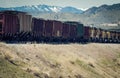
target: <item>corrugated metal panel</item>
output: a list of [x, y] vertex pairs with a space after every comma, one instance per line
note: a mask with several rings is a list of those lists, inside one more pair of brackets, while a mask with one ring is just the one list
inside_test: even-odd
[[69, 28], [70, 28], [69, 24], [67, 24], [63, 23], [62, 33], [62, 37], [65, 38], [69, 38], [70, 36]]
[[83, 37], [84, 33], [84, 29], [83, 24], [78, 24], [77, 29], [77, 36], [79, 37]]
[[3, 24], [4, 23], [0, 22], [0, 34], [2, 34]]
[[116, 32], [116, 39], [119, 39], [119, 32]]
[[20, 27], [18, 28], [20, 28], [19, 31], [22, 32], [23, 30], [23, 24], [24, 26], [23, 22], [24, 24], [23, 18], [24, 20], [23, 15], [24, 14], [18, 14], [19, 22]]
[[97, 32], [98, 34], [97, 28], [94, 28], [95, 32], [94, 30], [94, 38], [98, 37], [97, 36]]
[[114, 32], [112, 30], [110, 33], [111, 38], [113, 39], [114, 35]]
[[103, 39], [106, 38], [106, 31], [104, 30], [102, 30], [102, 37]]
[[110, 33], [110, 31], [107, 31], [106, 34], [107, 34], [107, 38], [110, 39], [111, 38]]
[[102, 38], [102, 34], [101, 29], [98, 28], [97, 31], [96, 38]]
[[120, 32], [117, 34], [119, 34], [118, 38], [120, 41]]
[[18, 13], [19, 22], [20, 26], [20, 32], [23, 32], [21, 31], [26, 32], [30, 32], [31, 30], [32, 17], [33, 16], [22, 13]]
[[102, 29], [100, 29], [100, 36], [98, 37], [102, 38]]
[[114, 32], [110, 31], [110, 35], [111, 39], [113, 35], [112, 33]]
[[33, 26], [32, 31], [35, 33], [39, 36], [43, 36], [44, 30], [43, 32], [44, 24], [45, 20], [41, 19], [33, 18], [32, 20]]
[[85, 25], [84, 30], [84, 37], [85, 39], [89, 39], [90, 37], [90, 27], [86, 27]]
[[84, 33], [84, 29], [83, 24], [79, 23], [80, 22], [69, 21], [67, 22], [65, 22], [65, 23], [73, 25], [76, 25], [77, 27], [77, 31], [76, 29], [77, 33], [77, 37], [79, 38], [83, 37]]
[[52, 20], [49, 20], [45, 21], [44, 34], [45, 37], [52, 37], [53, 29], [53, 21]]
[[54, 21], [53, 24], [53, 37], [61, 37], [62, 35], [62, 26], [63, 26], [62, 22], [58, 21]]
[[76, 38], [77, 34], [77, 25], [70, 25], [70, 31], [69, 29], [70, 34], [70, 38]]
[[93, 27], [89, 28], [90, 30], [90, 37], [94, 39], [99, 37], [99, 30], [96, 29], [98, 28]]
[[4, 19], [4, 15], [2, 13], [0, 16], [1, 16], [0, 23], [0, 34], [4, 33], [3, 32], [3, 27]]
[[32, 24], [31, 26], [32, 22], [32, 16], [31, 15], [27, 15], [27, 27], [29, 28], [28, 31], [31, 31], [31, 28]]
[[3, 14], [0, 14], [0, 20], [3, 19]]
[[90, 37], [93, 38], [94, 38], [95, 29], [92, 27], [90, 29]]
[[3, 28], [4, 26], [3, 31], [5, 33], [7, 33], [14, 34], [18, 32], [18, 17], [15, 15], [5, 14], [4, 17], [5, 15], [4, 20]]

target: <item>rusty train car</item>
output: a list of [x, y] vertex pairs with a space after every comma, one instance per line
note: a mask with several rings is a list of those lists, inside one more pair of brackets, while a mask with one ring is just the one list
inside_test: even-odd
[[27, 14], [28, 13], [23, 12], [13, 11], [3, 11], [1, 12], [0, 13], [0, 38], [4, 40], [10, 40], [8, 41], [19, 39], [25, 40], [26, 38], [27, 36], [28, 38], [30, 31], [31, 33], [32, 28], [31, 30], [32, 22], [32, 16]]
[[0, 12], [0, 40], [3, 41], [29, 41], [46, 42], [110, 42], [120, 43], [120, 32], [104, 30], [104, 29], [97, 28], [88, 26], [84, 26], [84, 25], [78, 22], [72, 21], [68, 21], [64, 22], [53, 20], [46, 20], [39, 18], [32, 18], [32, 16], [24, 12], [12, 11], [4, 11]]
[[0, 32], [1, 36], [0, 37], [1, 37], [5, 40], [6, 40], [10, 39], [10, 41], [12, 37], [13, 39], [13, 35], [14, 37], [16, 33], [19, 32], [19, 25], [18, 27], [19, 24], [17, 15], [8, 13], [0, 13]]

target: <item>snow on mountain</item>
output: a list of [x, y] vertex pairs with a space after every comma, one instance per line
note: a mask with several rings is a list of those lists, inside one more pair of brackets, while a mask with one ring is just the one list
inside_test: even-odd
[[63, 7], [50, 7], [50, 9], [54, 12], [60, 12], [62, 8]]
[[53, 12], [56, 13], [60, 13], [58, 12], [62, 13], [66, 12], [64, 13], [82, 13], [83, 11], [75, 8], [73, 7], [62, 7], [56, 6], [42, 5], [32, 5], [30, 6], [25, 6], [17, 7], [3, 8], [1, 6], [0, 10], [11, 10], [22, 11], [32, 13], [44, 12], [53, 13]]

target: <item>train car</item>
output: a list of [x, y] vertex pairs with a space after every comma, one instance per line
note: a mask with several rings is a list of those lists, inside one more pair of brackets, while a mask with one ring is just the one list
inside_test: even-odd
[[84, 26], [84, 42], [88, 42], [90, 38], [90, 27], [86, 26]]
[[44, 30], [45, 24], [45, 20], [44, 19], [32, 18], [32, 40], [36, 41], [34, 40], [38, 41], [42, 41], [43, 40]]
[[0, 34], [1, 34], [3, 39], [5, 40], [9, 40], [13, 39], [14, 36], [15, 38], [15, 34], [19, 32], [19, 23], [18, 18], [16, 14], [12, 14], [8, 12], [4, 11], [6, 12], [1, 12], [0, 15]]
[[0, 18], [1, 28], [2, 33], [6, 33], [7, 35], [7, 33], [14, 34], [17, 32], [18, 32], [19, 25], [17, 24], [19, 24], [18, 19], [19, 18], [15, 15], [10, 14], [6, 14], [2, 13], [1, 15], [0, 13], [1, 20]]
[[69, 24], [70, 28], [69, 26], [69, 35], [70, 33], [69, 39], [71, 42], [75, 42], [77, 37], [77, 34], [78, 22], [68, 21], [64, 23]]
[[74, 31], [73, 29], [74, 33], [74, 36], [73, 36], [75, 39], [75, 41], [80, 42], [84, 41], [83, 40], [84, 30], [83, 24], [82, 24], [78, 22], [72, 21], [68, 21], [70, 22], [64, 22], [71, 25], [74, 25]]
[[13, 40], [17, 39], [18, 41], [18, 39], [21, 40], [25, 40], [26, 39], [27, 41], [29, 35], [31, 31], [32, 16], [27, 14], [28, 13], [17, 11], [13, 11], [5, 10], [7, 11], [3, 11], [1, 12], [3, 16], [3, 20], [2, 18], [3, 23], [0, 23], [4, 26], [2, 26], [3, 28], [1, 29], [3, 29], [2, 33], [4, 33], [3, 38], [5, 38], [5, 36], [9, 38], [11, 37], [12, 38], [17, 37]]
[[38, 40], [39, 42], [39, 40], [43, 40], [48, 41], [46, 40], [50, 41], [48, 40], [52, 41], [55, 40], [53, 41], [58, 41], [62, 36], [62, 22], [53, 20], [45, 20], [41, 19], [33, 18], [33, 23], [32, 30], [34, 34], [34, 38]]

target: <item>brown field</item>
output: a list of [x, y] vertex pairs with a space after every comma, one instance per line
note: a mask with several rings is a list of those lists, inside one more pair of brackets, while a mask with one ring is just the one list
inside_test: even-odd
[[[72, 44], [28, 44], [10, 44], [0, 43], [0, 78], [120, 78], [120, 44], [104, 44], [98, 43], [80, 44], [76, 44], [78, 43]], [[19, 74], [15, 77], [13, 76], [17, 73], [15, 72], [19, 72]], [[14, 70], [14, 72], [10, 71], [13, 70]], [[10, 69], [12, 70], [8, 70], [8, 68]], [[20, 76], [23, 75], [24, 73], [24, 76]], [[4, 68], [4, 72], [3, 70]]]

